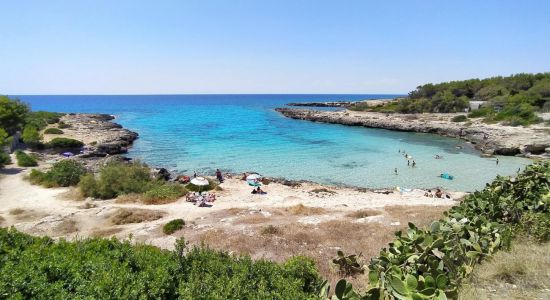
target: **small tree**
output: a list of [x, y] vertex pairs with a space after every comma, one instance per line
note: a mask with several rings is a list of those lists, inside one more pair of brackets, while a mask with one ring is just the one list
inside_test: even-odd
[[37, 129], [33, 126], [27, 125], [24, 129], [22, 135], [22, 139], [24, 143], [28, 146], [32, 148], [36, 148], [43, 144], [41, 142], [41, 137]]

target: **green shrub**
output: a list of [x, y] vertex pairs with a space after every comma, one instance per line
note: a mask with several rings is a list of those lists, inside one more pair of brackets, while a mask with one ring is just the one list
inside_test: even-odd
[[55, 241], [47, 237], [33, 237], [12, 229], [0, 228], [0, 240], [2, 259], [0, 263], [0, 294], [16, 299], [50, 298], [55, 299], [267, 299], [317, 299], [316, 288], [321, 284], [318, 275], [311, 260], [301, 257], [293, 258], [283, 265], [263, 260], [253, 261], [247, 256], [232, 256], [227, 253], [200, 247], [186, 248], [183, 240], [178, 240], [175, 251], [162, 250], [152, 246], [122, 242], [114, 238], [110, 239], [99, 238]]
[[187, 194], [187, 190], [179, 184], [163, 183], [156, 185], [149, 190], [144, 193], [143, 201], [147, 204], [159, 204], [168, 203], [178, 199]]
[[493, 108], [491, 107], [482, 107], [469, 113], [468, 116], [470, 118], [477, 118], [489, 116], [494, 114], [495, 113]]
[[41, 137], [36, 127], [30, 125], [26, 125], [21, 136], [24, 143], [28, 146], [32, 148], [41, 148], [42, 146]]
[[15, 154], [17, 160], [18, 166], [27, 167], [33, 167], [38, 165], [37, 161], [26, 153], [20, 150], [17, 150]]
[[163, 226], [163, 232], [167, 235], [169, 235], [177, 231], [182, 229], [185, 224], [185, 221], [182, 219], [175, 219], [168, 222], [168, 223]]
[[463, 115], [459, 115], [454, 117], [450, 120], [453, 122], [464, 122], [468, 120], [467, 116]]
[[32, 170], [29, 176], [29, 180], [34, 184], [38, 184], [42, 185], [46, 187], [55, 187], [60, 186], [64, 187], [77, 185], [79, 182], [81, 177], [86, 174], [86, 169], [78, 162], [70, 159], [66, 159], [61, 161], [54, 164], [47, 172], [43, 172], [35, 169]]
[[74, 139], [61, 137], [58, 137], [53, 139], [46, 145], [50, 148], [59, 149], [73, 149], [82, 147], [84, 144], [80, 141]]
[[321, 278], [313, 260], [311, 258], [304, 256], [294, 256], [287, 261], [283, 266], [283, 267], [290, 277], [296, 278], [300, 280], [299, 286], [303, 286], [303, 292], [308, 293], [315, 293], [320, 288]]
[[145, 165], [138, 162], [130, 163], [112, 162], [101, 168], [97, 177], [90, 175], [84, 176], [79, 186], [84, 196], [105, 199], [111, 199], [124, 194], [135, 193], [141, 194], [152, 188], [156, 183], [152, 178], [149, 168]]
[[0, 95], [0, 128], [4, 129], [8, 133], [12, 135], [23, 127], [24, 123], [24, 119], [30, 110], [27, 104], [23, 103], [18, 99], [13, 99], [6, 96]]
[[4, 167], [6, 165], [11, 163], [11, 159], [9, 154], [0, 149], [0, 168]]
[[69, 128], [71, 127], [70, 125], [63, 122], [59, 122], [58, 124], [58, 128], [63, 129]]
[[529, 236], [533, 238], [537, 241], [542, 243], [550, 241], [550, 212], [543, 212], [537, 213], [529, 212], [522, 216], [519, 228], [523, 231]]
[[49, 124], [54, 124], [58, 122], [60, 118], [65, 114], [60, 113], [41, 111], [37, 111], [35, 112], [29, 112], [25, 119], [25, 123], [34, 127], [40, 130], [44, 128]]
[[51, 127], [49, 128], [48, 128], [43, 132], [46, 134], [61, 134], [65, 133], [60, 129]]

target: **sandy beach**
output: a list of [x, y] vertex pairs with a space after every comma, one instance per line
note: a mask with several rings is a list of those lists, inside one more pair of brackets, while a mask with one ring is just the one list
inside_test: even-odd
[[[160, 205], [147, 205], [132, 201], [132, 197], [109, 200], [82, 199], [75, 188], [45, 188], [31, 184], [25, 179], [31, 168], [21, 168], [11, 164], [2, 170], [0, 178], [0, 197], [2, 204], [0, 211], [1, 227], [13, 226], [19, 230], [30, 234], [72, 239], [99, 236], [105, 237], [114, 236], [169, 249], [173, 248], [176, 238], [183, 237], [193, 245], [205, 244], [234, 253], [246, 253], [256, 259], [265, 258], [281, 261], [295, 255], [309, 255], [316, 260], [322, 272], [329, 278], [337, 279], [338, 275], [329, 262], [339, 248], [348, 252], [362, 252], [366, 259], [374, 255], [388, 242], [392, 240], [394, 231], [406, 228], [408, 220], [418, 224], [427, 224], [457, 202], [453, 200], [424, 197], [424, 190], [415, 190], [401, 194], [396, 191], [377, 192], [350, 188], [324, 186], [313, 183], [303, 183], [295, 187], [276, 183], [264, 184], [265, 195], [251, 195], [252, 188], [238, 178], [227, 178], [220, 186], [223, 190], [214, 192], [217, 198], [211, 207], [199, 207], [181, 198], [172, 203]], [[182, 218], [186, 223], [185, 228], [171, 235], [164, 235], [161, 227], [171, 219]], [[133, 220], [120, 221], [120, 214], [132, 214]], [[453, 199], [459, 199], [464, 193], [450, 193]]]

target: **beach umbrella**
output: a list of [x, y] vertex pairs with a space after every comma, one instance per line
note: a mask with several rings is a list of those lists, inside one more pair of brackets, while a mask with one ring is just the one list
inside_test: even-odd
[[199, 186], [200, 188], [200, 190], [202, 190], [202, 186], [206, 186], [210, 184], [209, 183], [208, 180], [203, 177], [196, 177], [192, 179], [191, 179], [190, 183], [196, 186]]
[[74, 153], [70, 152], [65, 152], [61, 154], [64, 155], [62, 156], [69, 157], [74, 156]]
[[246, 179], [247, 183], [251, 186], [259, 186], [261, 185], [260, 182], [259, 182], [262, 177], [261, 175], [257, 174], [251, 174], [246, 177]]
[[247, 182], [248, 181], [257, 181], [262, 178], [262, 176], [258, 174], [251, 174], [246, 177]]

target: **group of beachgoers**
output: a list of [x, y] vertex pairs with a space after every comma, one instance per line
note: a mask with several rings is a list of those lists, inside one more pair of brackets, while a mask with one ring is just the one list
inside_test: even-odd
[[451, 196], [448, 194], [444, 194], [442, 190], [438, 188], [435, 190], [436, 191], [432, 193], [432, 190], [430, 190], [426, 191], [424, 195], [425, 197], [436, 198], [440, 198], [451, 199]]
[[212, 205], [207, 203], [213, 203], [216, 199], [216, 198], [215, 194], [209, 193], [204, 193], [200, 191], [199, 192], [189, 193], [186, 196], [186, 201], [191, 202], [192, 202], [199, 207], [211, 207]]

